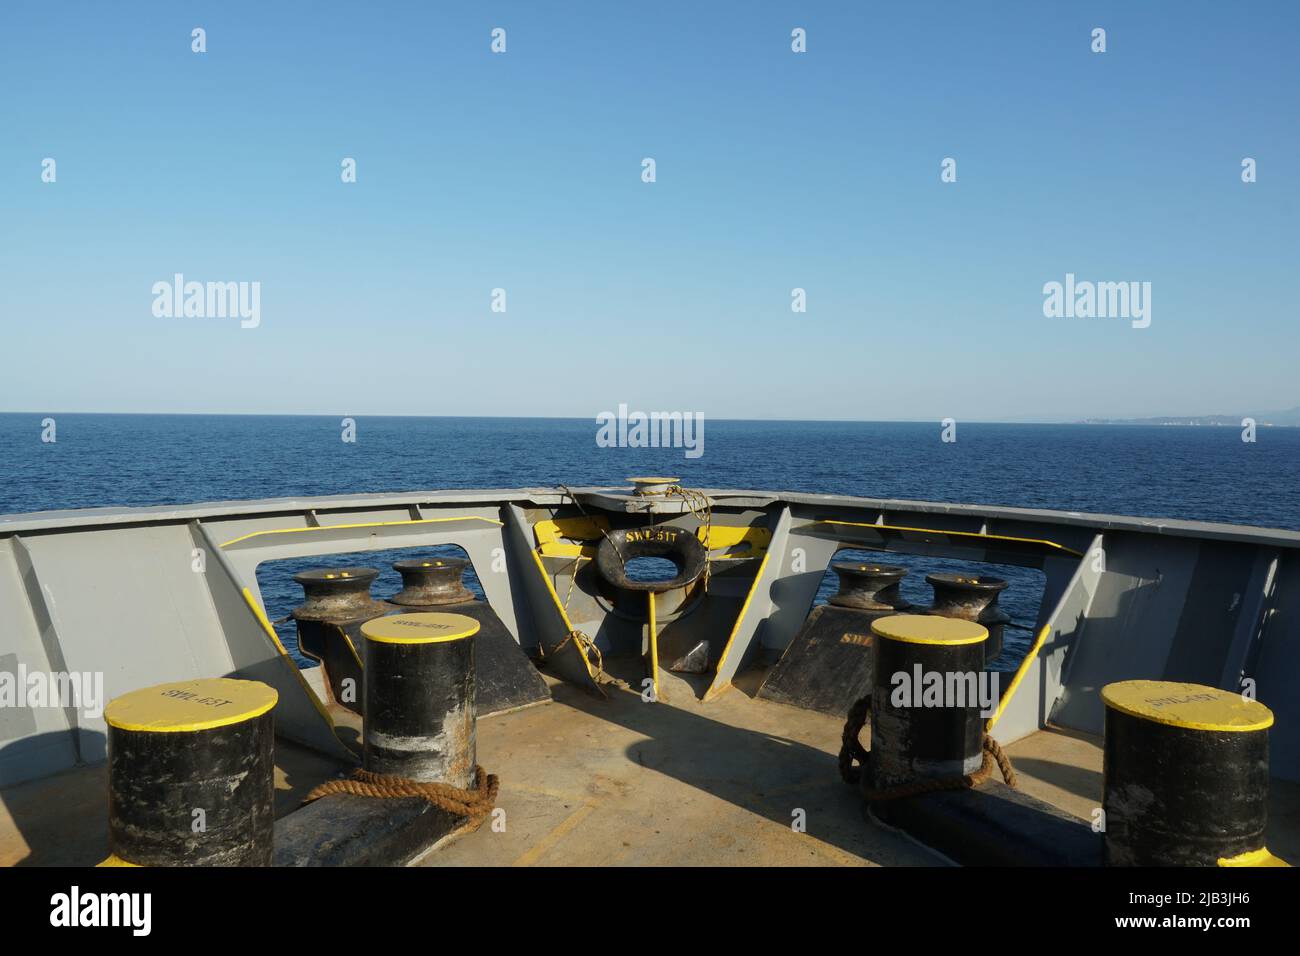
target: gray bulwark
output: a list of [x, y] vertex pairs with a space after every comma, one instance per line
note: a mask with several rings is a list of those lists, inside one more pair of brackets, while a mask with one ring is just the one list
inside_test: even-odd
[[[819, 573], [838, 549], [852, 547], [979, 561], [1014, 561], [1044, 568], [1050, 583], [1038, 626], [1052, 625], [1046, 649], [997, 729], [1004, 743], [1051, 722], [1089, 733], [1101, 732], [1100, 686], [1114, 680], [1144, 677], [1203, 681], [1228, 689], [1253, 691], [1278, 717], [1271, 735], [1273, 773], [1286, 779], [1300, 778], [1300, 532], [1209, 523], [830, 495], [703, 489], [726, 523], [749, 522], [778, 530], [714, 685], [717, 691], [760, 652], [785, 648], [808, 614]], [[555, 640], [559, 616], [531, 551], [536, 544], [524, 515], [571, 506], [570, 494], [556, 487], [501, 490], [443, 491], [51, 512], [0, 517], [0, 671], [68, 671], [103, 675], [105, 699], [153, 683], [195, 677], [234, 675], [269, 680], [281, 692], [277, 731], [321, 751], [339, 743], [318, 698], [284, 656], [267, 626], [255, 575], [258, 562], [275, 558], [447, 543], [462, 545], [478, 568], [490, 601], [514, 639], [526, 647]], [[0, 726], [0, 785], [41, 777], [74, 764], [102, 759], [103, 718], [76, 707], [46, 706], [6, 715]], [[680, 515], [680, 500], [636, 498], [629, 487], [572, 488], [588, 511], [613, 516]], [[193, 570], [199, 552], [206, 558], [206, 571]]]

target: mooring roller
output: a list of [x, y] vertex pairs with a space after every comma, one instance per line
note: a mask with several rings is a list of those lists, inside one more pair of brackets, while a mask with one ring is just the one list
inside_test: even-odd
[[277, 691], [262, 682], [213, 677], [163, 684], [131, 692], [112, 700], [103, 713], [108, 729], [109, 865], [162, 866], [269, 866], [273, 851], [274, 807], [273, 711], [278, 699]]
[[649, 477], [632, 477], [628, 479], [634, 485], [634, 494], [638, 496], [650, 496], [663, 495], [680, 482], [680, 477], [647, 476]]
[[836, 606], [864, 610], [903, 610], [912, 606], [900, 594], [900, 583], [909, 572], [905, 567], [845, 561], [832, 563], [831, 567], [838, 577], [839, 587], [838, 592], [830, 597], [829, 603]]
[[1004, 627], [1012, 618], [997, 604], [999, 596], [1008, 586], [1008, 581], [997, 577], [942, 573], [935, 573], [925, 576], [934, 591], [933, 603], [926, 613], [979, 623], [989, 631], [989, 637], [984, 647], [986, 663], [1002, 654]]
[[1253, 866], [1286, 865], [1267, 851], [1264, 838], [1269, 798], [1268, 732], [1274, 716], [1267, 706], [1236, 693], [1193, 683], [1142, 680], [1109, 683], [1100, 691], [1105, 708], [1103, 763], [1104, 861], [1109, 866]]
[[371, 586], [379, 574], [378, 568], [358, 567], [313, 569], [295, 574], [292, 579], [304, 589], [304, 602], [291, 613], [295, 621], [326, 621], [341, 623], [367, 619], [385, 611], [383, 603], [372, 599], [370, 592]]
[[299, 649], [304, 655], [320, 662], [324, 670], [327, 690], [332, 701], [359, 714], [362, 676], [363, 652], [360, 629], [364, 622], [387, 613], [392, 609], [388, 605], [371, 597], [371, 586], [379, 574], [378, 569], [367, 567], [313, 569], [296, 574], [293, 579], [304, 589], [304, 602], [289, 615], [296, 621]]
[[463, 585], [463, 573], [469, 563], [465, 558], [436, 558], [403, 560], [395, 562], [392, 566], [402, 576], [403, 588], [389, 600], [395, 605], [424, 607], [468, 602], [474, 600], [474, 595]]

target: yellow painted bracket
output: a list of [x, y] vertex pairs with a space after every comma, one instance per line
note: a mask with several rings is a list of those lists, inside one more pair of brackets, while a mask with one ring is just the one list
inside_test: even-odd
[[704, 700], [708, 701], [715, 698], [731, 684], [730, 678], [723, 678], [723, 668], [734, 646], [755, 595], [764, 579], [764, 574], [771, 552], [767, 551], [764, 555], [737, 616], [717, 664], [714, 681], [705, 694]]
[[[771, 540], [771, 532], [768, 528], [751, 526], [711, 526], [706, 536], [702, 527], [698, 530], [697, 535], [710, 553], [710, 560], [739, 560], [760, 558], [766, 554]], [[741, 548], [741, 550], [719, 555], [712, 555], [713, 551], [733, 548]]]
[[1059, 551], [1077, 557], [1084, 557], [1083, 553], [1049, 540], [1014, 536], [906, 526], [834, 520], [820, 520], [809, 523], [815, 525], [825, 525], [836, 527], [858, 528], [881, 532], [895, 532], [901, 534], [935, 535], [945, 537], [954, 537], [987, 541], [995, 541], [1034, 545], [1050, 550]]
[[460, 521], [476, 521], [501, 526], [502, 521], [476, 516], [453, 516], [436, 518], [403, 520], [380, 522], [369, 522], [271, 529], [249, 533], [225, 542], [218, 546], [224, 550], [247, 541], [267, 536], [289, 534], [308, 534], [342, 530], [435, 524]]
[[[533, 526], [538, 552], [543, 557], [573, 558], [579, 556], [594, 558], [600, 540], [610, 529], [610, 522], [603, 516], [576, 516], [540, 521]], [[771, 533], [767, 528], [746, 526], [711, 526], [706, 534], [703, 527], [697, 530], [697, 536], [709, 552], [728, 550], [727, 554], [711, 555], [711, 560], [737, 560], [759, 558], [765, 554], [771, 539]]]
[[1005, 694], [1000, 698], [998, 706], [994, 714], [986, 721], [985, 732], [989, 733], [1000, 718], [1046, 641], [1052, 625], [1048, 624], [1042, 628], [1030, 649], [1018, 668]]
[[[536, 550], [529, 551], [566, 632], [566, 637], [573, 634], [575, 630], [564, 605], [555, 589], [554, 583], [540, 556]], [[605, 697], [605, 692], [598, 680], [585, 651], [573, 640], [561, 639], [562, 648], [572, 647], [575, 655], [581, 662], [592, 687]]]
[[336, 724], [324, 703], [319, 699], [283, 644], [265, 612], [248, 587], [243, 587], [242, 596], [264, 633], [278, 652], [279, 658], [297, 681], [316, 710], [332, 729], [336, 729]]
[[539, 553], [544, 557], [560, 557], [571, 558], [581, 556], [595, 558], [597, 544], [610, 527], [608, 520], [602, 516], [578, 516], [541, 521], [533, 526]]

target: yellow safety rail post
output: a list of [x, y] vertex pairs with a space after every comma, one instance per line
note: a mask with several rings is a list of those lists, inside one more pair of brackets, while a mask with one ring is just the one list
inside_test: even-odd
[[1045, 642], [1051, 628], [1049, 623], [1042, 628], [1033, 644], [1018, 668], [1005, 694], [1001, 696], [998, 706], [993, 716], [988, 719], [985, 730], [988, 734], [1000, 718]]
[[659, 667], [657, 637], [656, 606], [656, 596], [654, 592], [648, 592], [648, 619], [651, 674], [654, 702], [661, 701], [659, 682]]

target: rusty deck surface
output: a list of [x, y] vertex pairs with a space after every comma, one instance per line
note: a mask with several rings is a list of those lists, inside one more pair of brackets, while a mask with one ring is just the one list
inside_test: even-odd
[[[424, 866], [524, 865], [942, 865], [943, 860], [905, 836], [865, 820], [856, 791], [840, 782], [835, 764], [842, 722], [831, 717], [753, 698], [761, 673], [754, 672], [712, 702], [702, 703], [680, 683], [670, 688], [671, 703], [645, 704], [637, 694], [612, 688], [606, 701], [552, 679], [553, 702], [479, 721], [478, 761], [500, 776], [504, 829], [490, 825], [450, 838], [420, 860]], [[102, 764], [0, 791], [0, 865], [94, 865], [106, 856], [106, 779]], [[1086, 820], [1101, 802], [1101, 741], [1088, 735], [1042, 731], [1009, 746], [1024, 790]], [[277, 814], [291, 813], [311, 787], [340, 771], [336, 763], [282, 741], [277, 743]], [[1268, 845], [1282, 857], [1300, 861], [1300, 786], [1273, 780]]]
[[[857, 791], [839, 781], [836, 763], [842, 720], [752, 697], [762, 672], [750, 672], [719, 698], [704, 704], [677, 689], [670, 704], [645, 704], [635, 694], [614, 692], [608, 701], [596, 700], [565, 685], [553, 684], [554, 704], [492, 718], [480, 724], [479, 760], [503, 778], [498, 805], [506, 810], [505, 833], [488, 827], [455, 837], [429, 854], [422, 865], [751, 865], [942, 865], [947, 862], [905, 836], [864, 819]], [[1008, 746], [1023, 790], [1087, 821], [1102, 801], [1100, 738], [1044, 730]], [[1300, 860], [1300, 787], [1274, 780], [1268, 845], [1281, 856]], [[804, 810], [805, 833], [794, 830], [795, 810]]]

